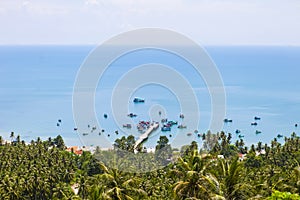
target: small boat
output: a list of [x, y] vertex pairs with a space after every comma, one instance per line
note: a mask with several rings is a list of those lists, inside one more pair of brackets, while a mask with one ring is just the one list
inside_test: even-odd
[[244, 135], [239, 135], [239, 138], [244, 138]]
[[132, 127], [132, 125], [130, 124], [123, 124], [123, 127], [126, 128], [131, 129]]
[[61, 124], [57, 123], [57, 127], [61, 126], [59, 125]]
[[191, 136], [193, 134], [191, 133], [187, 133], [187, 136]]
[[164, 123], [163, 126], [166, 127], [171, 127], [173, 125], [169, 123]]
[[104, 118], [107, 119], [108, 117], [108, 115], [106, 114], [104, 114]]
[[263, 132], [256, 130], [255, 134], [256, 133], [257, 134], [261, 134]]
[[146, 100], [141, 98], [135, 97], [133, 101], [135, 103], [144, 103], [145, 101]]
[[168, 121], [166, 117], [165, 119], [161, 119], [161, 122], [164, 123]]
[[138, 115], [131, 113], [126, 116], [133, 118], [134, 117], [138, 117], [136, 116]]
[[142, 132], [143, 130], [144, 132], [144, 127], [142, 125], [138, 125], [137, 127], [138, 131]]
[[195, 135], [196, 134], [200, 132], [198, 130], [194, 130]]
[[280, 138], [285, 137], [283, 135], [279, 134], [278, 133], [277, 138]]
[[261, 118], [256, 116], [254, 118], [255, 121], [260, 120], [261, 120]]
[[160, 115], [163, 113], [160, 111], [157, 113]]
[[79, 128], [74, 128], [74, 131], [77, 131], [78, 129]]
[[231, 119], [224, 119], [224, 123], [232, 123], [234, 121]]
[[185, 115], [181, 114], [178, 116], [182, 119], [185, 117], [183, 116]]
[[172, 128], [168, 127], [165, 126], [161, 128], [161, 131], [166, 132], [167, 131], [171, 131], [171, 129]]
[[251, 126], [257, 126], [259, 124], [257, 122], [253, 122], [252, 124], [251, 122]]
[[86, 136], [88, 135], [88, 133], [84, 133], [81, 135]]
[[62, 123], [62, 120], [60, 119], [57, 120], [59, 121], [57, 122]]
[[295, 124], [296, 129], [298, 126], [298, 124]]
[[168, 124], [175, 125], [179, 124], [178, 123], [177, 121], [168, 121]]
[[178, 129], [184, 129], [188, 127], [186, 126], [181, 124], [181, 125], [178, 126]]
[[238, 129], [234, 132], [237, 134], [241, 133], [242, 132]]

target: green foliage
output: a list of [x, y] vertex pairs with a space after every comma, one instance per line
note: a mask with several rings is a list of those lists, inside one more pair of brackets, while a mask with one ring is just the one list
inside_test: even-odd
[[297, 194], [292, 194], [289, 192], [283, 192], [277, 191], [275, 190], [272, 194], [272, 196], [266, 199], [269, 200], [299, 200], [300, 198], [300, 196]]
[[[102, 151], [98, 147], [95, 153], [85, 152], [80, 156], [65, 151], [65, 145], [61, 136], [43, 141], [39, 138], [27, 145], [22, 141], [20, 136], [11, 135], [14, 140], [12, 144], [3, 144], [0, 135], [0, 199], [89, 199], [93, 200], [112, 199], [147, 199], [151, 200], [170, 199], [221, 199], [225, 200], [268, 199], [300, 199], [300, 139], [295, 133], [289, 138], [285, 138], [285, 143], [281, 144], [275, 139], [271, 141], [270, 145], [254, 144], [248, 149], [245, 145], [243, 139], [231, 144], [231, 135], [223, 132], [215, 134], [208, 132], [205, 137], [207, 148], [199, 151], [197, 142], [193, 142], [189, 145], [182, 147], [181, 152], [173, 151], [167, 137], [160, 137], [156, 147], [156, 153], [144, 153], [140, 151], [134, 153], [134, 136], [124, 137], [116, 140], [114, 150]], [[241, 160], [236, 156], [240, 153], [247, 153], [245, 159]], [[223, 155], [224, 158], [217, 159], [217, 155]]]

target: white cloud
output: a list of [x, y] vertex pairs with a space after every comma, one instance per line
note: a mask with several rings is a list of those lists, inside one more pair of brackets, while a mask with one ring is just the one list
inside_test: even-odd
[[99, 4], [98, 0], [86, 0], [85, 4], [90, 5], [99, 5]]
[[[73, 44], [98, 43], [120, 32], [142, 27], [156, 27], [172, 29], [188, 36], [203, 44], [279, 44], [300, 45], [300, 1], [294, 0], [283, 1], [277, 0], [267, 0], [263, 1], [255, 0], [247, 0], [243, 1], [233, 0], [165, 0], [157, 1], [141, 0], [137, 1], [131, 0], [77, 0], [79, 1], [67, 0], [63, 1], [57, 0], [47, 0], [43, 1], [33, 0], [12, 0], [10, 1], [0, 1], [0, 26], [2, 31], [0, 33], [0, 44], [15, 43], [58, 43]], [[53, 30], [57, 31], [51, 36], [42, 36]], [[22, 30], [22, 35], [18, 34]]]

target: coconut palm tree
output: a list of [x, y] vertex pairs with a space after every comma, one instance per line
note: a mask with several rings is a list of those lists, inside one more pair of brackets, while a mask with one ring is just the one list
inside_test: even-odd
[[186, 159], [180, 158], [178, 159], [178, 163], [173, 171], [174, 175], [180, 179], [174, 184], [173, 190], [175, 199], [209, 199], [213, 197], [217, 196], [219, 186], [214, 176], [207, 171], [207, 168], [209, 164], [206, 160], [201, 158], [195, 150], [192, 155]]
[[101, 179], [105, 182], [106, 187], [104, 194], [104, 195], [114, 200], [131, 199], [142, 199], [146, 197], [147, 196], [146, 192], [141, 189], [139, 189], [138, 184], [140, 180], [136, 178], [131, 176], [125, 176], [127, 175], [123, 172], [122, 172], [117, 169], [107, 168], [104, 164], [100, 164], [104, 172], [104, 174], [100, 175]]
[[249, 194], [251, 190], [251, 186], [248, 184], [244, 182], [244, 175], [242, 168], [242, 164], [238, 162], [240, 161], [236, 158], [232, 160], [228, 160], [220, 159], [219, 158], [217, 168], [213, 168], [214, 170], [212, 171], [218, 179], [220, 181], [218, 181], [220, 185], [220, 193], [226, 200], [243, 199], [247, 199], [249, 198]]

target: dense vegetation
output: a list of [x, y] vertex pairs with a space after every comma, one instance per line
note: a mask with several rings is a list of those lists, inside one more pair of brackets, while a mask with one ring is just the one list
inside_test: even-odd
[[[1, 136], [0, 139], [0, 199], [117, 199], [234, 199], [300, 199], [300, 142], [300, 138], [294, 133], [281, 144], [275, 139], [271, 141], [270, 145], [259, 143], [247, 149], [242, 139], [232, 144], [230, 134], [226, 135], [225, 133], [215, 134], [208, 133], [202, 136], [204, 148], [199, 151], [196, 141], [178, 151], [171, 148], [166, 137], [162, 136], [158, 142], [155, 153], [144, 153], [142, 146], [137, 154], [133, 153], [134, 138], [130, 136], [118, 139], [115, 143], [115, 149], [110, 151], [100, 151], [99, 147], [93, 155], [89, 152], [85, 152], [80, 156], [66, 151], [63, 139], [59, 136], [53, 139], [50, 138], [46, 141], [36, 140], [27, 146], [18, 135], [11, 144], [3, 144]], [[244, 160], [240, 159], [239, 155], [248, 153]], [[218, 155], [222, 155], [225, 157], [217, 159]], [[78, 187], [78, 193], [73, 189]], [[153, 171], [149, 170], [158, 167]]]

